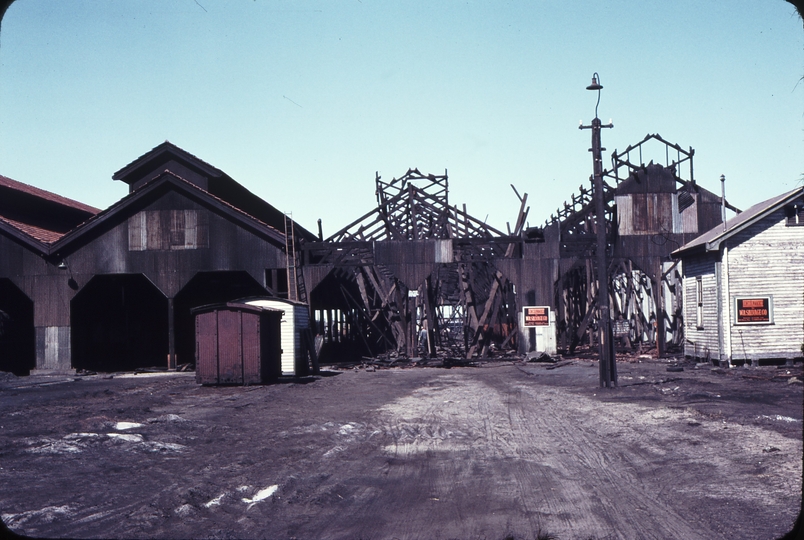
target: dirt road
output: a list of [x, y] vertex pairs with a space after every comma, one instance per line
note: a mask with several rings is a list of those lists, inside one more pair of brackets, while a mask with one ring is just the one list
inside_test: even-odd
[[490, 364], [479, 368], [359, 370], [299, 382], [253, 387], [210, 388], [197, 386], [191, 375], [148, 377], [17, 379], [0, 385], [0, 510], [5, 523], [20, 534], [51, 537], [262, 538], [536, 539], [539, 535], [562, 539], [772, 539], [789, 531], [801, 505], [802, 453], [802, 385], [787, 382], [792, 374], [774, 367], [727, 371], [688, 367], [682, 373], [668, 373], [664, 363], [621, 364], [619, 389], [598, 389], [596, 363], [580, 361], [556, 369], [534, 364]]

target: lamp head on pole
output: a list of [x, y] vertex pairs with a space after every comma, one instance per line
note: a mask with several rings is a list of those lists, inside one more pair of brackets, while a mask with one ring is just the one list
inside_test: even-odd
[[587, 90], [600, 90], [604, 87], [599, 83], [599, 75], [595, 72], [593, 75], [592, 80], [592, 84], [586, 87]]
[[592, 84], [586, 87], [587, 91], [588, 90], [598, 91], [598, 96], [597, 103], [595, 109], [595, 117], [597, 120], [598, 114], [598, 108], [600, 101], [600, 90], [604, 87], [600, 83], [600, 78], [597, 72], [594, 72], [592, 79]]

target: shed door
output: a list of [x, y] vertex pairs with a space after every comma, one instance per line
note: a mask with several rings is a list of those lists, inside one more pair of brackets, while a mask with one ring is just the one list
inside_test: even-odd
[[215, 312], [209, 312], [200, 314], [196, 316], [196, 381], [200, 384], [218, 384], [217, 333], [217, 316]]
[[259, 314], [253, 313], [241, 313], [242, 319], [242, 356], [244, 384], [258, 384], [262, 382], [261, 363], [260, 320]]
[[218, 356], [219, 384], [243, 384], [244, 380], [243, 375], [242, 351], [241, 346], [241, 313], [237, 311], [222, 310], [218, 312]]

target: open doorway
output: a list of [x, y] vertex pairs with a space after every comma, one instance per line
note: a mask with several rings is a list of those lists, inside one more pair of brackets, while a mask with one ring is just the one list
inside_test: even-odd
[[0, 279], [0, 371], [11, 372], [18, 376], [30, 374], [30, 370], [35, 368], [36, 355], [35, 350], [35, 335], [33, 319], [33, 302], [17, 287], [8, 279]]
[[266, 289], [255, 280], [251, 275], [244, 271], [220, 271], [216, 272], [198, 272], [176, 296], [174, 300], [175, 342], [175, 348], [178, 364], [195, 363], [195, 324], [191, 309], [205, 305], [231, 301], [237, 299], [250, 296], [263, 296], [267, 294]]
[[167, 365], [168, 343], [168, 300], [145, 276], [138, 274], [122, 274], [118, 275], [100, 275], [93, 277], [71, 301], [71, 314], [72, 328], [71, 335], [72, 363], [74, 368], [105, 372], [116, 371], [130, 371], [138, 368]]

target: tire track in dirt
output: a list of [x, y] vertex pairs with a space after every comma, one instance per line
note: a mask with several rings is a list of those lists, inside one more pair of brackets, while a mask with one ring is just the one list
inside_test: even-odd
[[[547, 384], [513, 366], [495, 369], [401, 370], [346, 374], [310, 385], [207, 389], [188, 384], [164, 388], [176, 397], [151, 396], [145, 383], [133, 401], [108, 404], [104, 387], [135, 394], [119, 382], [97, 382], [96, 396], [73, 411], [44, 391], [51, 405], [19, 412], [13, 400], [3, 401], [0, 462], [3, 478], [21, 501], [6, 493], [0, 499], [5, 515], [30, 535], [81, 537], [119, 537], [416, 538], [535, 538], [546, 531], [563, 540], [631, 538], [771, 538], [771, 523], [793, 519], [800, 497], [802, 440], [772, 428], [776, 409], [751, 410], [751, 414], [713, 415], [652, 400], [631, 401], [627, 389], [611, 390], [603, 403], [586, 382], [574, 383], [577, 374], [562, 375], [576, 386]], [[88, 436], [87, 432], [106, 433], [119, 421], [141, 423], [142, 442]], [[176, 453], [147, 451], [156, 443], [181, 445]]]
[[[565, 390], [517, 382], [508, 375], [498, 380], [488, 376], [479, 381], [471, 371], [455, 371], [435, 377], [431, 383], [379, 410], [383, 422], [373, 427], [384, 434], [384, 452], [393, 459], [377, 498], [363, 513], [364, 517], [386, 512], [395, 499], [402, 501], [401, 511], [390, 518], [389, 527], [398, 538], [499, 536], [503, 530], [531, 537], [546, 530], [563, 538], [609, 537], [613, 538], [712, 539], [733, 537], [731, 532], [714, 530], [698, 518], [679, 515], [671, 501], [680, 491], [672, 480], [673, 473], [683, 480], [696, 473], [685, 474], [682, 469], [691, 460], [683, 451], [676, 456], [673, 448], [658, 448], [657, 429], [659, 422], [684, 420], [682, 413], [671, 414], [630, 404], [604, 405]], [[488, 498], [507, 502], [467, 521], [475, 524], [466, 529], [463, 513], [478, 507], [473, 493], [493, 491]], [[587, 414], [593, 407], [610, 407], [613, 417], [625, 420], [592, 423]], [[421, 478], [421, 491], [412, 494], [401, 491], [410, 478]], [[427, 501], [447, 504], [453, 513], [427, 507]], [[681, 468], [658, 475], [657, 469], [678, 462]], [[691, 495], [705, 501], [699, 492]], [[709, 455], [698, 458], [705, 463]]]
[[686, 520], [674, 512], [653, 496], [652, 489], [641, 480], [638, 468], [642, 460], [617, 446], [606, 444], [607, 438], [579, 417], [574, 398], [551, 389], [540, 388], [539, 392], [552, 398], [552, 406], [540, 408], [540, 414], [535, 420], [535, 432], [548, 435], [549, 440], [573, 450], [572, 459], [550, 460], [562, 474], [561, 488], [569, 504], [562, 511], [576, 516], [571, 523], [565, 522], [575, 534], [604, 533], [622, 538], [705, 539], [717, 538], [714, 533], [690, 527]]
[[[783, 495], [785, 489], [779, 489], [778, 481], [786, 487], [788, 499], [800, 489], [794, 480], [801, 477], [800, 459], [779, 472], [775, 480], [760, 482], [745, 474], [738, 480], [754, 488], [741, 493], [733, 493], [737, 471], [733, 463], [740, 458], [724, 458], [724, 452], [705, 448], [716, 425], [705, 425], [693, 435], [689, 434], [690, 425], [701, 426], [701, 422], [695, 421], [690, 412], [625, 404], [601, 404], [561, 388], [526, 385], [517, 390], [529, 396], [514, 402], [532, 405], [551, 400], [551, 406], [539, 407], [535, 419], [535, 431], [547, 433], [554, 442], [570, 445], [573, 449], [572, 460], [561, 460], [556, 464], [569, 476], [589, 479], [585, 481], [562, 481], [561, 487], [597, 503], [592, 509], [604, 525], [596, 534], [602, 531], [624, 538], [757, 538], [760, 531], [729, 530], [728, 518], [723, 518], [724, 527], [703, 522], [700, 514], [705, 511], [711, 492], [728, 492], [727, 501], [747, 499], [747, 508], [756, 508], [758, 504], [779, 503], [768, 499], [770, 494]], [[781, 446], [788, 455], [801, 455], [801, 441], [793, 441], [766, 430], [732, 424], [736, 454], [756, 457], [768, 439]], [[607, 407], [611, 414], [591, 416], [592, 407]], [[683, 500], [684, 516], [675, 510], [677, 500]], [[528, 423], [513, 433], [527, 433]], [[507, 380], [494, 386], [504, 390]], [[800, 498], [790, 507], [794, 513]]]

